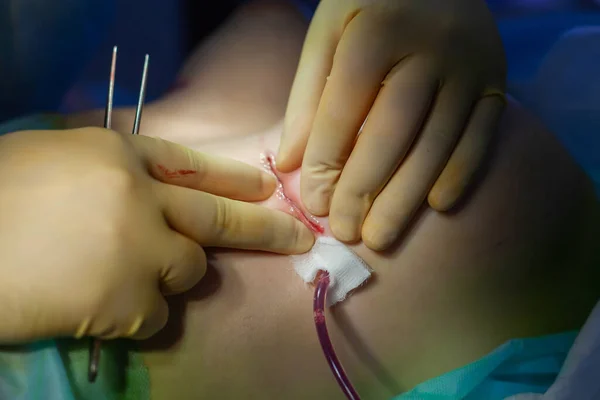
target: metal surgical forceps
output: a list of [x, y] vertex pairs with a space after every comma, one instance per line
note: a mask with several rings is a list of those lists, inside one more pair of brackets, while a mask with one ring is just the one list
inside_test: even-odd
[[[117, 46], [113, 47], [109, 84], [109, 87], [105, 111], [104, 124], [104, 128], [111, 130], [114, 91], [117, 51]], [[138, 100], [132, 132], [133, 135], [138, 135], [141, 121], [142, 112], [146, 91], [147, 76], [149, 61], [149, 56], [147, 53], [145, 57], [141, 82]], [[89, 354], [88, 375], [88, 380], [95, 383], [98, 373], [102, 343], [102, 339], [93, 338], [90, 344]]]

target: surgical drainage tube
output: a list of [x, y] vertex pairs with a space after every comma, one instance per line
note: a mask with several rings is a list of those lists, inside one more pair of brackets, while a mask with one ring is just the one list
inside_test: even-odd
[[330, 278], [328, 272], [320, 270], [317, 276], [317, 282], [314, 295], [313, 307], [314, 311], [313, 315], [319, 340], [326, 359], [333, 374], [341, 389], [349, 400], [360, 400], [359, 396], [349, 380], [339, 360], [336, 355], [328, 333], [325, 317], [325, 306], [326, 294], [330, 284]]

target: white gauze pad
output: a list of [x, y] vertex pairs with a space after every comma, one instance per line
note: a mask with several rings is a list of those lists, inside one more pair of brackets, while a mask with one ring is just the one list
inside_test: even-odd
[[371, 270], [364, 261], [341, 242], [331, 237], [321, 236], [317, 238], [313, 247], [309, 252], [299, 255], [295, 255], [291, 256], [292, 261], [296, 272], [306, 283], [313, 283], [319, 270], [328, 271], [330, 278], [330, 285], [327, 294], [327, 306], [331, 306], [345, 299], [349, 293], [367, 281], [371, 274]]

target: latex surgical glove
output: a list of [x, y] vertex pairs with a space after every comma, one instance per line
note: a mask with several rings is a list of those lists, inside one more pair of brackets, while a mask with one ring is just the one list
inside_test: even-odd
[[0, 344], [15, 343], [49, 337], [73, 336], [77, 338], [87, 335], [108, 339], [117, 337], [146, 338], [160, 330], [167, 322], [168, 310], [164, 296], [186, 291], [195, 285], [205, 273], [206, 258], [202, 245], [260, 250], [289, 254], [305, 252], [312, 246], [314, 239], [311, 232], [292, 216], [239, 200], [255, 201], [268, 198], [276, 188], [273, 179], [260, 170], [239, 162], [209, 156], [163, 140], [141, 136], [125, 135], [98, 128], [57, 131], [24, 131], [0, 137], [0, 327]]
[[279, 170], [289, 171], [302, 166], [301, 189], [302, 200], [309, 211], [318, 216], [329, 214], [332, 231], [338, 239], [349, 242], [361, 239], [373, 250], [383, 250], [395, 242], [427, 197], [430, 206], [439, 211], [447, 210], [454, 206], [464, 193], [483, 159], [505, 104], [504, 93], [506, 68], [502, 43], [491, 15], [483, 0], [322, 0], [308, 31], [286, 112], [284, 132], [277, 159]]

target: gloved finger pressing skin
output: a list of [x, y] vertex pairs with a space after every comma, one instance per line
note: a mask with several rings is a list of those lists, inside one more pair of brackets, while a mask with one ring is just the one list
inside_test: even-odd
[[[295, 78], [291, 90], [285, 115], [283, 132], [276, 160], [279, 170], [283, 172], [290, 172], [300, 167], [317, 108], [330, 71], [337, 44], [343, 28], [341, 21], [332, 21], [329, 13], [323, 12], [317, 12], [311, 22], [304, 43]], [[325, 2], [319, 4], [319, 8], [329, 6]], [[332, 25], [339, 25], [339, 30], [331, 29]]]
[[314, 236], [306, 226], [290, 215], [254, 204], [233, 200], [199, 191], [157, 183], [156, 191], [161, 201], [166, 220], [173, 229], [190, 238], [203, 246], [212, 247], [222, 247], [252, 250], [261, 250], [284, 254], [293, 254], [307, 252], [314, 243]]
[[[190, 289], [203, 277], [206, 269], [206, 255], [199, 244], [179, 233], [170, 229], [161, 212], [158, 216], [155, 211], [160, 211], [160, 205], [155, 203], [150, 211], [158, 217], [155, 222], [148, 225], [136, 224], [143, 234], [134, 235], [138, 238], [125, 245], [136, 250], [132, 255], [139, 264], [132, 275], [124, 275], [125, 279], [116, 287], [100, 293], [99, 301], [93, 303], [91, 318], [86, 318], [77, 330], [78, 336], [90, 329], [92, 335], [104, 339], [114, 339], [122, 337], [146, 338], [154, 334], [165, 325], [168, 314], [167, 304], [162, 296], [180, 293]], [[139, 207], [128, 215], [132, 216], [137, 211], [142, 212], [137, 221], [149, 221], [153, 220]], [[162, 185], [166, 187], [174, 187], [154, 181], [151, 185]]]
[[358, 133], [375, 99], [385, 77], [397, 60], [384, 42], [376, 39], [381, 34], [373, 23], [357, 15], [346, 27], [337, 48], [331, 72], [324, 89], [314, 121], [302, 163], [301, 184], [301, 194], [302, 200], [308, 211], [317, 216], [322, 216], [328, 214], [332, 194], [343, 168], [352, 150]]
[[469, 95], [470, 91], [457, 82], [457, 83], [444, 85], [441, 90], [419, 136], [410, 153], [383, 190], [375, 200], [363, 225], [362, 232], [363, 242], [373, 250], [379, 251], [387, 249], [401, 234], [425, 199], [431, 187], [439, 175], [460, 135], [470, 114], [474, 96]]
[[[106, 309], [112, 309], [113, 313], [110, 317], [110, 321], [105, 320], [109, 315], [101, 315], [93, 321], [88, 318], [81, 323], [74, 337], [92, 336], [105, 340], [111, 340], [119, 338], [132, 338], [142, 339], [150, 337], [164, 327], [168, 318], [168, 305], [158, 289], [148, 285], [151, 289], [142, 294], [138, 293], [130, 299], [118, 298], [110, 298], [111, 303], [104, 305]], [[102, 327], [99, 331], [97, 327]]]
[[431, 207], [439, 211], [446, 211], [454, 207], [464, 194], [488, 151], [490, 143], [494, 135], [506, 104], [505, 98], [495, 95], [481, 98], [475, 107], [464, 133], [441, 174], [435, 183], [428, 196], [428, 202]]
[[206, 272], [207, 265], [206, 254], [199, 244], [178, 232], [170, 231], [172, 237], [164, 241], [165, 249], [165, 253], [167, 257], [160, 270], [160, 290], [165, 295], [172, 295], [182, 293], [190, 289], [197, 284]]
[[374, 200], [403, 160], [421, 126], [438, 88], [439, 83], [433, 71], [429, 71], [426, 60], [406, 59], [393, 69], [385, 80], [342, 173], [333, 195], [330, 213], [330, 224], [333, 234], [341, 241], [356, 241], [360, 239], [362, 224]]
[[164, 254], [164, 258], [158, 270], [159, 286], [148, 294], [150, 300], [144, 303], [149, 308], [129, 322], [123, 336], [135, 339], [146, 339], [155, 334], [166, 325], [168, 318], [168, 304], [163, 296], [182, 293], [192, 288], [204, 276], [206, 269], [206, 256], [204, 250], [197, 243], [181, 234], [170, 230], [156, 247], [165, 250], [157, 254]]
[[150, 174], [159, 181], [170, 184], [200, 190], [220, 196], [247, 201], [259, 201], [267, 198], [275, 191], [276, 183], [272, 176], [259, 169], [238, 161], [197, 152], [184, 146], [161, 139], [135, 135], [128, 135], [127, 137], [144, 160]]
[[151, 312], [146, 317], [135, 320], [133, 322], [125, 336], [137, 340], [142, 340], [147, 339], [160, 331], [167, 323], [169, 315], [169, 311], [168, 304], [163, 296], [157, 291], [154, 297], [153, 308]]

